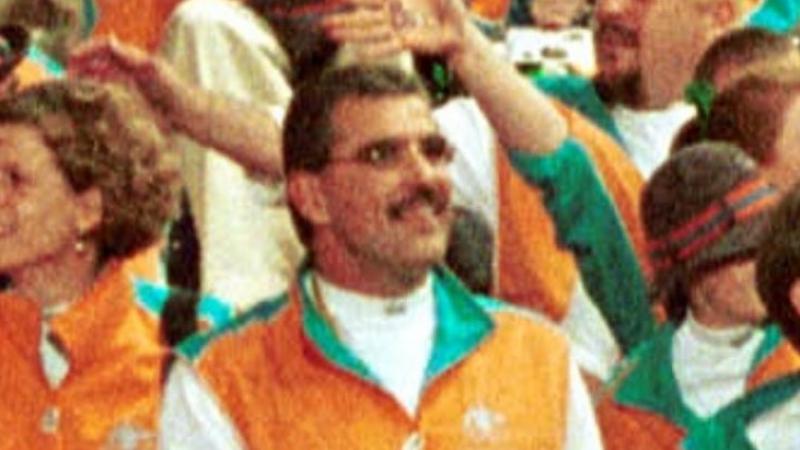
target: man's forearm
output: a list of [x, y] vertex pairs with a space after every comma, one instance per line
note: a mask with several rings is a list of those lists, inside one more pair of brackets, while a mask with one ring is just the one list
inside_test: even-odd
[[166, 103], [167, 113], [174, 127], [203, 145], [214, 148], [250, 170], [278, 180], [282, 178], [281, 145], [281, 131], [274, 119], [268, 112], [209, 91], [197, 87], [184, 84], [179, 87], [182, 91]]

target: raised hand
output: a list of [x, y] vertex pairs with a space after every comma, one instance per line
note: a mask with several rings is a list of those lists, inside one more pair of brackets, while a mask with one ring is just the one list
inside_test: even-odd
[[323, 19], [322, 26], [329, 37], [337, 42], [353, 44], [359, 53], [366, 58], [379, 58], [391, 55], [404, 50], [409, 50], [416, 53], [433, 54], [448, 57], [461, 49], [469, 17], [462, 0], [346, 0], [349, 7], [329, 15]]

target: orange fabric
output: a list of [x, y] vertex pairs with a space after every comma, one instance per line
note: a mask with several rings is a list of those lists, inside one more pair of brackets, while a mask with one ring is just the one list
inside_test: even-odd
[[800, 355], [788, 341], [784, 341], [772, 354], [770, 357], [757, 367], [751, 375], [748, 381], [747, 388], [752, 389], [773, 380], [800, 370]]
[[125, 268], [132, 277], [141, 279], [155, 283], [163, 282], [163, 277], [161, 271], [161, 255], [165, 242], [162, 240], [140, 251], [125, 261]]
[[14, 70], [11, 76], [15, 77], [16, 87], [19, 89], [25, 88], [46, 81], [50, 80], [54, 77], [46, 70], [46, 68], [26, 57]]
[[[606, 450], [651, 449], [655, 450], [666, 449], [676, 449], [685, 437], [685, 431], [662, 416], [643, 410], [618, 404], [610, 395], [600, 401], [597, 410], [597, 421], [603, 435]], [[750, 374], [746, 389], [751, 390], [767, 382], [800, 370], [800, 356], [788, 342], [784, 342]]]
[[597, 421], [603, 435], [605, 450], [627, 450], [636, 449], [659, 450], [675, 450], [680, 448], [680, 444], [685, 437], [684, 430], [660, 416], [618, 404], [610, 400], [603, 400], [597, 407]]
[[[122, 428], [141, 430], [144, 438], [141, 448], [155, 448], [155, 429], [160, 398], [161, 372], [165, 354], [159, 342], [156, 319], [135, 304], [131, 285], [124, 270], [116, 266], [100, 279], [91, 292], [51, 321], [52, 330], [65, 350], [71, 368], [62, 385], [52, 390], [43, 375], [39, 350], [41, 315], [32, 300], [0, 294], [0, 353], [0, 396], [3, 406], [0, 410], [0, 450], [34, 449], [96, 449], [112, 443], [115, 433], [123, 433]], [[42, 430], [43, 418], [50, 407], [59, 410], [58, 426], [49, 433]]]
[[173, 10], [181, 0], [96, 0], [99, 13], [99, 20], [93, 34], [97, 36], [107, 36], [113, 34], [121, 40], [148, 50], [156, 49], [166, 22]]
[[470, 10], [483, 19], [494, 21], [504, 22], [508, 13], [510, 5], [510, 0], [474, 0], [470, 2]]
[[[543, 204], [540, 192], [524, 181], [512, 168], [504, 152], [498, 152], [497, 160], [500, 219], [497, 256], [497, 296], [513, 303], [540, 311], [558, 322], [566, 313], [578, 274], [576, 263], [569, 252], [558, 247], [555, 226]], [[639, 211], [639, 198], [643, 185], [641, 175], [614, 141], [577, 112], [555, 102], [556, 106], [568, 123], [570, 134], [581, 142], [593, 161], [624, 224], [640, 263], [648, 275], [646, 243]]]
[[545, 207], [539, 190], [530, 186], [512, 167], [505, 152], [497, 151], [497, 160], [499, 203], [499, 223], [497, 259], [497, 297], [519, 305], [537, 310], [556, 320], [560, 320], [566, 314], [578, 275], [576, 264], [570, 252], [562, 249], [558, 246], [555, 226]]
[[[495, 313], [496, 329], [465, 359], [434, 380], [423, 393], [416, 417], [409, 417], [390, 395], [328, 361], [300, 330], [302, 318], [297, 299], [293, 298], [285, 308], [269, 321], [253, 323], [212, 343], [198, 361], [198, 368], [239, 430], [248, 448], [257, 449], [281, 448], [310, 450], [317, 449], [400, 449], [416, 433], [423, 439], [425, 450], [502, 449], [560, 449], [564, 441], [568, 382], [567, 344], [562, 337], [549, 328], [533, 326], [529, 319], [510, 313]], [[470, 414], [488, 410], [502, 415], [494, 423], [496, 432], [488, 438], [478, 428], [470, 426]]]

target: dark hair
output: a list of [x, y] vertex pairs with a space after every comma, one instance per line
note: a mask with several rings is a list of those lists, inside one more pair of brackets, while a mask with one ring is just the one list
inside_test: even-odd
[[710, 140], [725, 141], [736, 145], [760, 164], [769, 163], [773, 160], [775, 147], [784, 125], [785, 113], [800, 92], [800, 80], [769, 78], [751, 76], [740, 80], [716, 98], [712, 105], [708, 121], [705, 138]]
[[479, 211], [463, 207], [454, 207], [455, 217], [451, 228], [445, 260], [448, 267], [474, 292], [489, 295], [492, 289], [494, 244], [492, 229], [488, 221]]
[[45, 143], [54, 154], [56, 162], [73, 190], [79, 193], [91, 188], [98, 188], [102, 196], [102, 222], [92, 236], [98, 247], [100, 265], [110, 258], [126, 257], [151, 244], [162, 235], [164, 224], [175, 212], [180, 180], [176, 154], [168, 152], [164, 138], [154, 121], [154, 117], [143, 100], [120, 86], [104, 85], [83, 81], [54, 81], [39, 85], [15, 95], [0, 100], [0, 123], [18, 123], [31, 125], [39, 131]]
[[768, 233], [761, 247], [757, 258], [756, 275], [758, 292], [770, 315], [781, 327], [785, 336], [790, 340], [795, 348], [800, 350], [800, 316], [791, 303], [790, 291], [795, 281], [800, 280], [800, 219], [800, 184], [796, 184], [783, 198], [772, 214]]
[[[344, 98], [357, 97], [380, 97], [396, 95], [417, 95], [428, 99], [427, 95], [420, 81], [414, 76], [394, 67], [378, 65], [352, 66], [324, 71], [318, 77], [309, 79], [296, 90], [289, 106], [283, 129], [283, 150], [284, 172], [288, 178], [295, 171], [319, 172], [328, 164], [329, 150], [333, 137], [331, 116], [336, 105]], [[294, 222], [301, 240], [308, 246], [312, 231], [311, 225], [290, 205]]]
[[[744, 28], [731, 31], [716, 39], [703, 55], [695, 70], [694, 80], [705, 80], [713, 83], [718, 82], [717, 78], [725, 69], [733, 67], [743, 68], [751, 64], [787, 54], [792, 51], [798, 51], [791, 37], [773, 33], [767, 30], [756, 28]], [[720, 90], [720, 86], [715, 86]]]

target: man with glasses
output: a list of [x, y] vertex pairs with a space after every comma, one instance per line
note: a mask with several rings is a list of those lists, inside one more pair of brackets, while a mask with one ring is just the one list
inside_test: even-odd
[[[427, 94], [416, 79], [395, 69], [381, 66], [358, 66], [330, 71], [297, 89], [283, 128], [283, 163], [289, 201], [299, 233], [311, 256], [287, 294], [274, 301], [261, 303], [226, 327], [186, 340], [180, 349], [185, 359], [175, 364], [166, 389], [162, 429], [163, 448], [431, 448], [536, 448], [601, 449], [590, 401], [565, 337], [550, 323], [532, 313], [523, 313], [491, 298], [474, 295], [438, 264], [444, 256], [451, 219], [451, 185], [446, 170], [453, 151], [439, 133]], [[436, 14], [415, 16], [417, 48], [444, 55], [480, 104], [505, 148], [521, 149], [510, 154], [516, 166], [557, 163], [548, 158], [571, 155], [576, 168], [596, 177], [578, 143], [566, 137], [566, 125], [551, 104], [493, 52], [490, 45], [470, 23], [460, 0], [438, 1]], [[179, 108], [196, 102], [241, 115], [223, 101], [203, 102], [200, 94], [177, 102], [159, 90], [158, 72], [144, 60], [128, 59], [112, 46], [85, 50], [76, 59], [85, 72], [103, 72], [104, 63], [143, 69], [151, 78], [147, 88], [163, 93], [156, 107]], [[391, 41], [361, 50], [376, 53], [396, 51]], [[342, 23], [329, 23], [331, 33], [341, 34], [353, 31]], [[106, 53], [110, 61], [93, 60], [91, 52]]]

